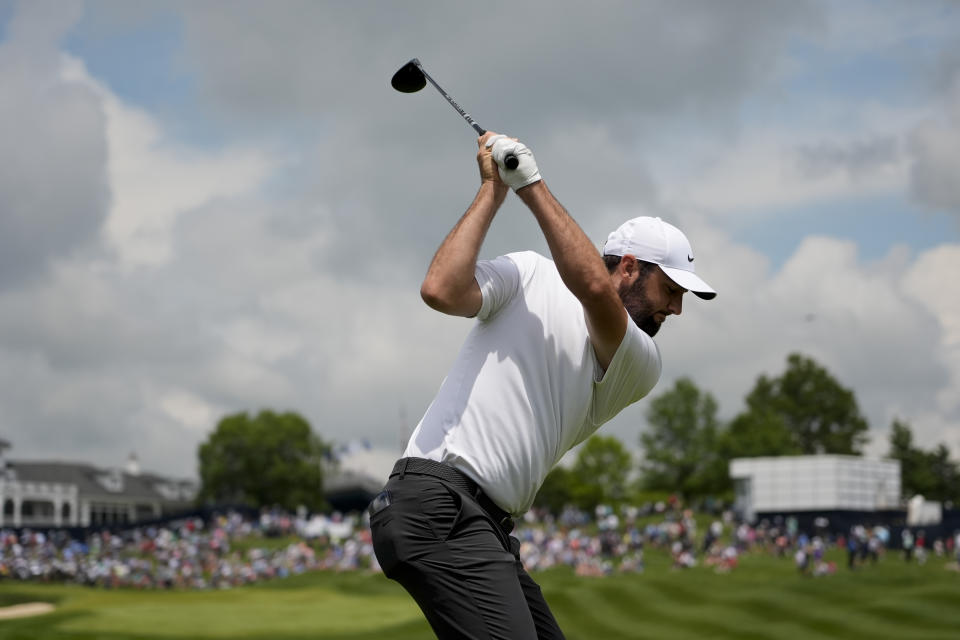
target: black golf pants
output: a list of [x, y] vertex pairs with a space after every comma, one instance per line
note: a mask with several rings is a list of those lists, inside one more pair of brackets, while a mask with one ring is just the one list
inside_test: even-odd
[[398, 582], [412, 595], [440, 640], [551, 640], [564, 638], [538, 586], [523, 568], [519, 556], [519, 540], [508, 535], [470, 495], [435, 477], [408, 474], [390, 478], [385, 488], [381, 504], [375, 506], [370, 520], [374, 550], [385, 575]]

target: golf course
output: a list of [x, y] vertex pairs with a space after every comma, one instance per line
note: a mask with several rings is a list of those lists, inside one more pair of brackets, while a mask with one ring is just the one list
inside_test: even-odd
[[[535, 574], [570, 640], [663, 638], [796, 639], [955, 639], [960, 637], [960, 575], [944, 557], [930, 557], [926, 565], [908, 564], [892, 551], [875, 564], [848, 571], [839, 552], [827, 553], [839, 566], [835, 574], [819, 577], [798, 575], [790, 558], [776, 558], [762, 552], [747, 553], [732, 572], [720, 574], [701, 566], [682, 571], [671, 569], [669, 557], [651, 550], [643, 573], [581, 578], [565, 568]], [[165, 640], [169, 639], [356, 640], [408, 640], [433, 637], [420, 612], [402, 589], [381, 575], [367, 572], [315, 572], [254, 586], [218, 591], [113, 590], [78, 586], [7, 581], [0, 583], [0, 606], [45, 602], [55, 606], [51, 613], [0, 620], [0, 638], [26, 640]]]

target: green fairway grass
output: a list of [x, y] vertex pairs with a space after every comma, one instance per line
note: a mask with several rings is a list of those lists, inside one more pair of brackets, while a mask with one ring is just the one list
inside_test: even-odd
[[[717, 574], [705, 567], [674, 572], [666, 555], [650, 551], [645, 573], [594, 578], [576, 577], [571, 570], [559, 569], [535, 574], [569, 640], [665, 638], [794, 639], [960, 639], [960, 573], [945, 569], [946, 559], [933, 557], [925, 566], [906, 563], [891, 553], [877, 565], [847, 571], [838, 552], [829, 555], [841, 565], [835, 575], [817, 578], [798, 576], [791, 561], [757, 553], [745, 556], [731, 574]], [[228, 591], [136, 591], [12, 582], [0, 582], [0, 606], [40, 600], [57, 605], [56, 612], [32, 618], [0, 620], [0, 639], [45, 640], [172, 640], [179, 639], [316, 640], [408, 640], [433, 637], [414, 603], [399, 586], [374, 573], [315, 573]]]

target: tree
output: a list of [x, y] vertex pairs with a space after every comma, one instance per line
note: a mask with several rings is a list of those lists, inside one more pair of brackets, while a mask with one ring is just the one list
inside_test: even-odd
[[935, 482], [931, 471], [926, 464], [924, 452], [914, 446], [912, 429], [909, 424], [897, 418], [893, 421], [889, 438], [890, 446], [888, 456], [893, 459], [901, 461], [901, 492], [904, 497], [910, 497], [917, 494], [932, 498], [930, 490]]
[[940, 443], [934, 450], [926, 454], [927, 464], [934, 479], [933, 487], [925, 495], [928, 499], [954, 503], [960, 502], [960, 467], [950, 460], [950, 453], [948, 448], [944, 443]]
[[650, 429], [640, 435], [640, 442], [644, 451], [644, 459], [641, 464], [642, 484], [646, 489], [678, 492], [686, 499], [716, 495], [730, 488], [726, 462], [719, 449], [719, 428], [716, 416], [717, 402], [710, 393], [701, 391], [689, 378], [679, 378], [671, 389], [652, 400], [646, 414]]
[[628, 477], [633, 465], [630, 453], [616, 437], [610, 436], [594, 435], [587, 440], [578, 453], [576, 460], [570, 473], [571, 487], [571, 498], [576, 506], [585, 510], [591, 510], [599, 504], [617, 506], [628, 498]]
[[[913, 446], [913, 435], [909, 424], [900, 420], [899, 418], [895, 418], [891, 426], [891, 433], [889, 437], [890, 447], [888, 457], [903, 461], [916, 451]], [[903, 475], [903, 465], [901, 471]]]
[[292, 511], [301, 505], [316, 510], [325, 506], [323, 487], [324, 464], [330, 453], [330, 447], [313, 433], [308, 422], [296, 413], [275, 413], [266, 409], [253, 417], [243, 412], [223, 417], [205, 443], [201, 444], [198, 451], [201, 486], [198, 499], [203, 502], [244, 504], [255, 507], [279, 506]]
[[774, 382], [761, 375], [753, 390], [746, 398], [747, 410], [736, 416], [723, 432], [720, 438], [720, 448], [726, 461], [739, 457], [776, 456], [781, 455], [796, 455], [802, 452], [788, 428], [782, 415], [775, 409], [776, 403], [774, 399]]
[[892, 424], [889, 438], [890, 446], [888, 457], [901, 461], [901, 491], [904, 497], [910, 497], [919, 494], [930, 500], [960, 502], [960, 467], [949, 459], [949, 449], [942, 443], [932, 451], [928, 452], [913, 445], [913, 434], [909, 424], [896, 418]]
[[[752, 450], [753, 455], [775, 455], [787, 453], [811, 454], [826, 453], [859, 455], [867, 440], [868, 424], [861, 414], [854, 393], [835, 380], [828, 371], [810, 358], [795, 353], [788, 356], [787, 369], [780, 377], [771, 379], [761, 375], [746, 399], [747, 410], [736, 417], [727, 444], [731, 451], [743, 452]], [[749, 442], [753, 428], [759, 428], [757, 441]]]

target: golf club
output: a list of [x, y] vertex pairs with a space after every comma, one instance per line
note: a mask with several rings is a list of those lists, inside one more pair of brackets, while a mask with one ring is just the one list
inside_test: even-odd
[[[487, 132], [466, 112], [460, 106], [452, 97], [443, 90], [425, 70], [417, 58], [413, 58], [396, 72], [391, 80], [391, 85], [395, 90], [405, 93], [416, 93], [426, 86], [428, 80], [481, 137]], [[504, 164], [507, 169], [515, 169], [518, 165], [518, 160], [514, 154], [507, 154], [504, 159]]]

